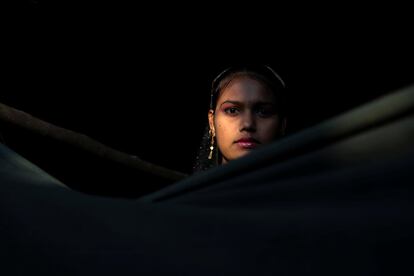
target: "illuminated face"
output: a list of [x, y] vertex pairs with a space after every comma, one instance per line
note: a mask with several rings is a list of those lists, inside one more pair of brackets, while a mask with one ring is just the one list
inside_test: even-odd
[[218, 146], [218, 148], [222, 155], [222, 164], [245, 155], [256, 148], [274, 141], [284, 130], [285, 126], [285, 120], [281, 120], [276, 109], [276, 98], [273, 92], [261, 82], [246, 76], [242, 76], [234, 79], [222, 90], [217, 100], [216, 109], [209, 112], [209, 120], [210, 128], [215, 136]]

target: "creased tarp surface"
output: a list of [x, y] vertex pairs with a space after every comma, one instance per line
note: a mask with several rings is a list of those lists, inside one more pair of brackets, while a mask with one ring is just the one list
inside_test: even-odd
[[[0, 271], [2, 275], [84, 275], [89, 274], [112, 275], [117, 274], [158, 275], [403, 275], [413, 274], [414, 217], [414, 87], [411, 86], [255, 151], [245, 157], [218, 168], [192, 176], [169, 187], [135, 200], [93, 196], [71, 190], [5, 146], [0, 145]], [[138, 185], [151, 185], [150, 180], [136, 179]]]

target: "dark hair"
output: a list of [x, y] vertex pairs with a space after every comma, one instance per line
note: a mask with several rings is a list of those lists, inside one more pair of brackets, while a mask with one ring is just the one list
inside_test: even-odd
[[[221, 91], [223, 91], [232, 80], [238, 77], [247, 76], [256, 79], [261, 82], [266, 84], [276, 95], [276, 106], [279, 116], [284, 117], [286, 116], [286, 106], [284, 94], [285, 94], [286, 85], [282, 78], [268, 65], [258, 64], [253, 65], [233, 66], [226, 69], [216, 76], [212, 81], [210, 95], [210, 109], [215, 110], [217, 101]], [[212, 159], [207, 158], [210, 153], [210, 144], [211, 138], [209, 130], [210, 130], [208, 122], [207, 123], [201, 141], [193, 168], [193, 172], [203, 171], [218, 166], [220, 161], [221, 155], [217, 147], [213, 151]]]

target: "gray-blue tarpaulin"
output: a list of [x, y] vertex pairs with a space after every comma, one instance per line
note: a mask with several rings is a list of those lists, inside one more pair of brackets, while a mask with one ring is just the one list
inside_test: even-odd
[[[85, 194], [71, 189], [4, 145], [0, 146], [0, 275], [264, 275], [413, 275], [414, 215], [414, 87], [410, 86], [400, 90], [267, 146], [258, 149], [247, 156], [215, 169], [190, 176], [161, 190], [136, 199], [125, 199]], [[152, 180], [136, 179], [143, 184]]]

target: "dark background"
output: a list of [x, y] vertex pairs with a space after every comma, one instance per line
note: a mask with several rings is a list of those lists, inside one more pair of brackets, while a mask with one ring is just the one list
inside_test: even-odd
[[[8, 22], [3, 46], [3, 82], [0, 102], [22, 110], [56, 125], [85, 134], [116, 149], [138, 156], [143, 159], [175, 170], [190, 173], [194, 159], [206, 121], [211, 80], [224, 69], [234, 63], [247, 62], [261, 62], [271, 65], [285, 80], [288, 86], [289, 114], [288, 129], [291, 134], [413, 83], [413, 56], [410, 43], [410, 26], [403, 15], [389, 10], [382, 13], [351, 9], [352, 13], [334, 8], [324, 13], [316, 6], [291, 8], [263, 6], [259, 8], [241, 5], [242, 11], [224, 10], [213, 4], [202, 4], [198, 6], [158, 3], [151, 7], [123, 2], [93, 2], [25, 1], [16, 9]], [[2, 136], [8, 145], [72, 187], [86, 192], [120, 196], [135, 196], [155, 190], [172, 182], [153, 178], [148, 181], [154, 183], [149, 189], [139, 185], [147, 175], [125, 169], [84, 154], [64, 145], [31, 134], [2, 123]]]

